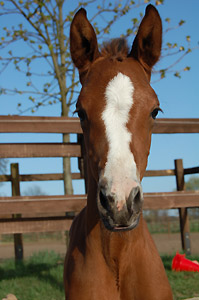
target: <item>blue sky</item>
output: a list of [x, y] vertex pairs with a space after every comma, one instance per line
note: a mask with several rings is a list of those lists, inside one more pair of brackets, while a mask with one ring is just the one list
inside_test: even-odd
[[[159, 98], [160, 103], [164, 113], [161, 117], [168, 118], [199, 118], [199, 78], [198, 74], [199, 66], [199, 50], [195, 50], [184, 58], [178, 66], [178, 70], [188, 66], [192, 67], [189, 72], [184, 72], [181, 79], [177, 78], [170, 74], [165, 79], [152, 84]], [[199, 138], [198, 134], [174, 135], [156, 135], [152, 137], [151, 153], [149, 158], [148, 169], [172, 169], [174, 166], [174, 159], [181, 158], [183, 159], [185, 167], [191, 167], [198, 166], [199, 142]], [[157, 7], [161, 17], [164, 21], [168, 16], [171, 20], [169, 25], [174, 26], [181, 20], [187, 21], [180, 29], [169, 32], [164, 38], [164, 43], [168, 40], [179, 44], [184, 43], [186, 35], [191, 35], [191, 46], [198, 46], [199, 37], [198, 33], [199, 25], [198, 10], [199, 12], [199, 1], [195, 0], [165, 0], [165, 4]], [[19, 162], [21, 174], [62, 172], [62, 163], [61, 159], [46, 159], [36, 158], [34, 159], [10, 159], [9, 162]], [[166, 177], [156, 178], [145, 178], [143, 181], [143, 188], [145, 192], [172, 191], [175, 187], [175, 177]], [[50, 141], [57, 142], [61, 141], [61, 135], [30, 135], [22, 134], [18, 135], [8, 134], [0, 134], [1, 142], [17, 141], [22, 142], [33, 142]], [[23, 78], [10, 67], [4, 73], [0, 74], [0, 86], [11, 88], [20, 86], [22, 88], [26, 83]], [[25, 191], [30, 186], [35, 185], [39, 185], [46, 194], [63, 194], [63, 182], [21, 183], [21, 192]], [[0, 115], [17, 114], [17, 104], [20, 100], [15, 96], [0, 95]], [[110, 37], [116, 37], [130, 27], [130, 21], [134, 16], [132, 12], [118, 23], [110, 33]], [[57, 105], [41, 109], [34, 114], [36, 116], [56, 116], [60, 115], [60, 106]], [[20, 17], [9, 16], [3, 17], [1, 23], [6, 26], [20, 23]], [[84, 193], [83, 182], [74, 182], [75, 193]], [[10, 183], [0, 186], [0, 193], [6, 195], [10, 195]], [[164, 68], [172, 62], [169, 58], [159, 62], [157, 68]], [[73, 171], [77, 171], [77, 161], [73, 159], [72, 167]], [[93, 15], [93, 8], [87, 7], [88, 17]], [[26, 105], [28, 100], [21, 96], [20, 101]], [[15, 51], [24, 51], [18, 44]], [[139, 8], [139, 12], [144, 12], [145, 5]], [[162, 28], [166, 29], [165, 21]], [[45, 66], [41, 65], [41, 71]], [[78, 1], [73, 1], [74, 5]], [[41, 82], [38, 81], [38, 87]]]

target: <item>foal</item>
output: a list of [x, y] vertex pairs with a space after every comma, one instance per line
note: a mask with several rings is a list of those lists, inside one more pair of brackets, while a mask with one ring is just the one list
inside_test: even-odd
[[162, 30], [161, 20], [157, 11], [153, 6], [149, 4], [131, 49], [129, 53], [126, 43], [123, 39], [114, 40], [105, 46], [100, 53], [98, 49], [97, 39], [93, 28], [88, 20], [84, 9], [79, 10], [72, 21], [70, 35], [71, 56], [75, 65], [78, 69], [82, 87], [76, 107], [82, 126], [87, 156], [88, 184], [88, 194], [87, 205], [76, 218], [71, 226], [69, 248], [66, 256], [64, 274], [65, 294], [66, 300], [172, 300], [172, 293], [162, 263], [142, 215], [143, 195], [140, 183], [145, 172], [151, 141], [151, 136], [154, 120], [160, 109], [158, 99], [149, 82], [152, 68], [159, 58], [161, 50]]

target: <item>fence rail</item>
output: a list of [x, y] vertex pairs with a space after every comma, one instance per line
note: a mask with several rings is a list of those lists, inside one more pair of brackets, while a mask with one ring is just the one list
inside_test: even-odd
[[182, 119], [178, 118], [180, 119], [157, 119], [154, 126], [153, 131], [153, 133], [169, 134], [180, 133], [199, 133], [199, 119]]
[[[21, 182], [34, 181], [51, 181], [64, 180], [63, 173], [49, 173], [47, 174], [26, 174], [20, 175], [19, 173], [19, 181]], [[175, 169], [168, 169], [166, 170], [147, 170], [145, 173], [144, 177], [158, 177], [175, 176]], [[190, 175], [194, 174], [199, 173], [199, 167], [194, 167], [192, 168], [184, 168], [184, 175]], [[12, 179], [11, 175], [0, 175], [0, 182], [8, 182], [12, 181]], [[83, 179], [84, 177], [80, 174], [82, 173], [71, 173], [71, 176], [73, 180]]]
[[[75, 133], [79, 134], [82, 133], [81, 127], [78, 118], [58, 117], [42, 117], [8, 116], [0, 116], [0, 133], [18, 133], [16, 132], [25, 133]], [[153, 133], [159, 134], [182, 133], [199, 133], [199, 118], [191, 119], [167, 119], [161, 118], [163, 119], [157, 119], [154, 124]]]
[[[65, 212], [79, 212], [86, 204], [86, 195], [65, 195], [61, 196], [30, 196], [0, 197], [0, 234], [15, 233], [43, 232], [61, 230], [68, 230], [71, 224], [72, 220], [65, 216], [57, 216], [53, 217], [56, 213]], [[162, 209], [191, 208], [199, 206], [199, 191], [192, 192], [184, 191], [179, 192], [161, 193], [144, 193], [144, 209], [153, 209], [155, 210]], [[5, 214], [11, 215], [21, 214], [26, 216], [12, 219], [5, 218]], [[36, 215], [39, 214], [39, 217], [32, 217], [32, 215]], [[42, 218], [41, 214], [46, 214]], [[31, 214], [31, 217], [26, 217]], [[46, 216], [47, 213], [50, 216]]]
[[78, 118], [58, 117], [43, 117], [9, 116], [0, 116], [0, 133], [77, 133], [75, 134], [82, 133], [82, 132], [79, 120]]
[[3, 144], [0, 144], [0, 158], [17, 158], [44, 157], [81, 157], [81, 149], [80, 145], [71, 143], [66, 144], [60, 143], [18, 143], [20, 144], [12, 143], [7, 143]]
[[72, 223], [72, 217], [71, 219], [65, 216], [56, 216], [54, 217], [39, 217], [19, 218], [15, 218], [9, 219], [5, 218], [0, 219], [1, 232], [0, 233], [3, 234], [17, 234], [15, 233], [20, 234], [36, 232], [46, 232], [63, 231], [67, 231], [69, 230]]
[[[8, 214], [27, 214], [31, 212], [31, 214], [38, 213], [53, 213], [69, 211], [74, 212], [79, 212], [86, 204], [87, 195], [60, 195], [58, 196], [20, 196], [4, 197], [0, 197], [0, 216], [5, 215], [5, 211]], [[156, 210], [163, 209], [169, 209], [187, 207], [199, 207], [199, 191], [176, 191], [174, 192], [145, 193], [144, 194], [144, 209], [152, 209]]]
[[[50, 173], [46, 174], [29, 174], [19, 175], [19, 180], [20, 182], [35, 181], [51, 181], [63, 180], [64, 178], [63, 173]], [[0, 175], [0, 182], [11, 182], [12, 180], [12, 179], [11, 175]], [[72, 180], [83, 179], [83, 176], [80, 174], [82, 173], [71, 173]]]

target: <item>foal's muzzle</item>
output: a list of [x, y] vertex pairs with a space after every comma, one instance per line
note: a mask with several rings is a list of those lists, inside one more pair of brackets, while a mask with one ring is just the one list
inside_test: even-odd
[[141, 186], [142, 185], [138, 184], [134, 187], [133, 187], [127, 199], [125, 199], [122, 201], [118, 202], [117, 195], [112, 193], [108, 193], [106, 189], [102, 186], [99, 187], [98, 200], [97, 199], [98, 205], [98, 209], [102, 220], [106, 228], [112, 231], [121, 231], [130, 230], [134, 228], [138, 225], [143, 202], [143, 195]]

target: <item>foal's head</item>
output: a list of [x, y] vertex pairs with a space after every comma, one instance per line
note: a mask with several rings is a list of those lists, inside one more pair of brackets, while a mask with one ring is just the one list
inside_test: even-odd
[[71, 25], [70, 42], [72, 59], [79, 72], [82, 89], [77, 104], [77, 109], [84, 135], [90, 169], [98, 187], [97, 204], [100, 215], [105, 227], [113, 231], [133, 229], [138, 223], [143, 201], [143, 195], [140, 183], [145, 171], [150, 147], [152, 129], [155, 117], [160, 109], [157, 97], [150, 85], [150, 77], [152, 68], [159, 58], [161, 49], [162, 25], [158, 12], [153, 6], [149, 4], [130, 51], [129, 52], [125, 40], [121, 39], [114, 40], [105, 46], [100, 52], [98, 48], [96, 35], [86, 16], [86, 10], [80, 9], [76, 14]]

